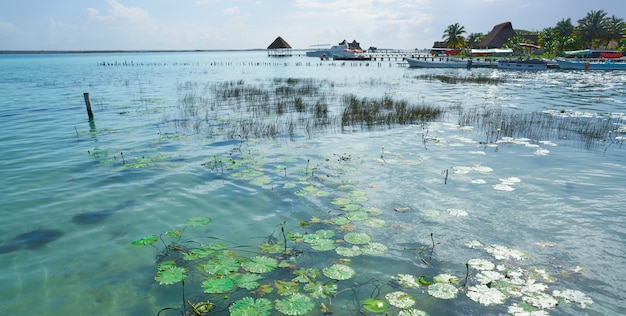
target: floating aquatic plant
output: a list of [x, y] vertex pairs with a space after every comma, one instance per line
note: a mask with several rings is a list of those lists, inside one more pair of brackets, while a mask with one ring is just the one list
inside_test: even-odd
[[414, 309], [404, 309], [406, 310], [401, 310], [398, 314], [398, 316], [427, 316], [429, 315], [425, 312], [420, 310]]
[[319, 282], [311, 282], [304, 285], [304, 290], [308, 293], [314, 298], [325, 298], [329, 296], [333, 296], [337, 294], [337, 285], [334, 283], [327, 284]]
[[389, 304], [385, 301], [380, 299], [372, 298], [370, 298], [363, 301], [363, 307], [368, 311], [376, 313], [380, 313], [384, 312], [389, 309]]
[[406, 288], [417, 288], [420, 286], [419, 279], [418, 277], [408, 274], [399, 274], [397, 275], [392, 277], [392, 279], [396, 280], [400, 285]]
[[468, 265], [473, 268], [479, 270], [492, 270], [495, 268], [495, 264], [488, 260], [479, 258], [474, 258], [476, 259], [472, 259], [468, 260]]
[[385, 253], [389, 250], [387, 246], [381, 243], [375, 242], [369, 242], [368, 244], [361, 246], [361, 250], [364, 254], [371, 255], [377, 255], [379, 256]]
[[352, 268], [346, 265], [340, 264], [334, 264], [333, 266], [327, 267], [322, 270], [325, 276], [332, 279], [337, 280], [346, 280], [351, 278], [354, 276], [355, 272]]
[[386, 293], [385, 297], [391, 305], [403, 309], [408, 308], [414, 305], [415, 305], [415, 301], [413, 297], [407, 293], [402, 291], [394, 291], [396, 292]]
[[193, 227], [198, 227], [207, 225], [211, 223], [212, 221], [212, 219], [208, 217], [200, 216], [196, 216], [198, 217], [191, 217], [187, 218], [187, 225]]
[[277, 299], [274, 304], [276, 309], [280, 312], [286, 315], [302, 315], [312, 311], [315, 305], [311, 299], [311, 298], [303, 294], [297, 293], [283, 299]]
[[143, 237], [139, 239], [135, 240], [131, 242], [132, 245], [141, 246], [145, 246], [151, 244], [152, 244], [158, 241], [158, 236], [156, 235], [148, 235], [150, 236]]
[[505, 295], [498, 290], [494, 288], [489, 288], [487, 285], [480, 284], [469, 287], [466, 293], [467, 297], [474, 301], [486, 306], [493, 305], [499, 305], [504, 303], [506, 298]]
[[338, 247], [334, 250], [341, 256], [348, 257], [352, 257], [361, 255], [363, 253], [359, 246], [354, 246], [350, 248], [348, 247]]
[[452, 299], [458, 297], [458, 288], [453, 285], [449, 283], [434, 283], [428, 286], [428, 292], [431, 296], [442, 299]]
[[344, 236], [344, 240], [352, 244], [366, 244], [370, 242], [371, 238], [368, 234], [364, 233], [360, 233], [354, 232], [353, 233], [349, 233]]
[[576, 290], [567, 289], [563, 290], [553, 290], [552, 295], [557, 298], [562, 300], [566, 303], [574, 303], [579, 305], [580, 307], [585, 308], [589, 305], [593, 303], [593, 300], [587, 296], [583, 292]]
[[202, 288], [205, 293], [215, 294], [220, 293], [224, 293], [228, 292], [234, 288], [235, 284], [233, 280], [229, 278], [223, 277], [217, 278], [209, 278], [205, 279], [202, 283]]
[[273, 270], [278, 267], [278, 262], [276, 259], [264, 256], [254, 256], [249, 260], [242, 263], [241, 267], [250, 272], [257, 273], [265, 273], [269, 272]]
[[187, 277], [187, 272], [188, 272], [187, 268], [182, 267], [178, 267], [174, 261], [166, 261], [160, 263], [157, 267], [158, 271], [156, 277], [155, 275], [155, 280], [159, 282], [159, 284], [172, 284], [176, 283], [181, 282]]
[[270, 311], [272, 308], [272, 303], [269, 299], [261, 298], [255, 299], [251, 297], [245, 297], [236, 301], [229, 307], [229, 311], [231, 316], [265, 316], [270, 315]]

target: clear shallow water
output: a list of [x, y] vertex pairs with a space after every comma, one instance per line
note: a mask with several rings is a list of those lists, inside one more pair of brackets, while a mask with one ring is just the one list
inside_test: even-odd
[[[330, 63], [300, 57], [269, 59], [263, 52], [48, 55], [0, 55], [0, 144], [4, 158], [0, 161], [1, 241], [38, 229], [61, 230], [65, 235], [39, 248], [0, 253], [0, 303], [7, 314], [63, 314], [154, 315], [163, 307], [181, 305], [180, 285], [158, 285], [154, 280], [157, 249], [130, 246], [131, 240], [183, 227], [188, 216], [210, 216], [214, 222], [205, 227], [185, 229], [184, 235], [210, 244], [213, 236], [230, 242], [244, 257], [259, 254], [258, 245], [284, 222], [285, 231], [311, 233], [319, 229], [333, 229], [340, 240], [347, 231], [322, 223], [299, 226], [313, 217], [328, 221], [347, 212], [331, 202], [338, 197], [349, 197], [351, 191], [365, 192], [367, 199], [357, 204], [381, 211], [370, 217], [385, 220], [383, 227], [370, 227], [356, 220], [353, 228], [390, 248], [383, 256], [353, 256], [351, 265], [358, 273], [353, 280], [338, 282], [339, 289], [353, 288], [332, 299], [335, 314], [357, 314], [360, 306], [354, 301], [395, 291], [391, 281], [396, 274], [429, 275], [448, 273], [464, 279], [467, 260], [480, 257], [511, 268], [544, 269], [557, 280], [545, 283], [549, 289], [572, 289], [584, 292], [594, 303], [583, 309], [575, 304], [562, 304], [546, 311], [551, 315], [620, 315], [625, 307], [622, 288], [626, 285], [623, 269], [626, 259], [623, 202], [626, 197], [624, 150], [620, 144], [586, 150], [569, 141], [549, 139], [517, 140], [485, 145], [485, 132], [458, 128], [454, 109], [442, 121], [381, 131], [339, 133], [335, 131], [269, 140], [249, 139], [242, 143], [226, 142], [219, 129], [225, 117], [209, 116], [215, 128], [194, 129], [193, 121], [180, 120], [185, 96], [207, 96], [213, 83], [239, 81], [255, 86], [271, 87], [278, 78], [315, 78], [327, 93], [333, 113], [340, 111], [339, 98], [345, 93], [374, 98], [385, 96], [448, 108], [494, 106], [520, 111], [557, 110], [618, 114], [626, 112], [626, 72], [508, 72], [496, 70], [424, 70], [399, 67], [394, 62]], [[432, 314], [478, 315], [507, 313], [507, 306], [523, 301], [512, 297], [503, 306], [485, 307], [461, 294], [451, 301], [432, 298], [424, 288], [403, 290], [415, 297], [418, 308]], [[507, 79], [501, 84], [449, 84], [418, 78], [426, 73], [465, 77], [471, 74]], [[289, 245], [303, 251], [299, 266], [324, 268], [340, 258], [335, 252], [316, 252], [304, 243]], [[484, 250], [491, 244], [524, 251], [527, 260], [499, 260]], [[114, 209], [110, 216], [91, 222], [71, 221], [75, 215]], [[197, 276], [185, 286], [188, 299], [204, 298]], [[84, 107], [82, 92], [90, 92], [96, 121], [89, 123]], [[211, 168], [209, 163], [216, 158], [234, 158], [238, 168]], [[261, 172], [261, 178], [247, 178], [243, 173], [251, 168]], [[475, 239], [486, 246], [471, 250], [465, 244]], [[431, 246], [432, 239], [437, 243], [431, 256], [418, 249]], [[247, 294], [245, 290], [230, 294], [232, 301]]]

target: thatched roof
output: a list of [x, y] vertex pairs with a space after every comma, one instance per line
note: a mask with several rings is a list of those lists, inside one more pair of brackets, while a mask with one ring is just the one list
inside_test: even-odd
[[278, 36], [268, 47], [267, 49], [291, 49], [292, 47], [280, 36]]
[[499, 48], [506, 43], [508, 39], [517, 35], [512, 26], [511, 22], [504, 22], [493, 27], [492, 31], [479, 43], [474, 47], [479, 48]]

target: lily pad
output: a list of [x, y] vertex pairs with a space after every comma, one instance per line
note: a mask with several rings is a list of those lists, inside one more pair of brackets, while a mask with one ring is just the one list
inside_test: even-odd
[[172, 284], [180, 282], [184, 280], [187, 276], [188, 269], [181, 267], [174, 266], [163, 270], [159, 270], [155, 278], [155, 280], [159, 282], [159, 284]]
[[359, 233], [353, 232], [354, 233], [349, 233], [344, 236], [344, 240], [352, 244], [366, 244], [371, 241], [371, 237], [367, 234], [363, 233]]
[[151, 244], [152, 244], [158, 241], [158, 236], [156, 235], [151, 235], [133, 241], [132, 240], [131, 245], [140, 246], [145, 246]]
[[406, 274], [399, 274], [391, 278], [395, 280], [400, 284], [400, 285], [406, 288], [417, 288], [420, 286], [419, 279], [418, 277], [412, 275]]
[[179, 230], [175, 230], [177, 231], [167, 231], [165, 234], [166, 237], [173, 238], [177, 238], [181, 236], [183, 232]]
[[335, 249], [337, 246], [332, 239], [319, 239], [314, 241], [310, 242], [311, 246], [314, 250], [321, 251], [327, 251]]
[[241, 263], [241, 267], [250, 272], [257, 273], [265, 273], [269, 272], [273, 270], [278, 267], [278, 262], [276, 259], [264, 256], [254, 256], [248, 261]]
[[387, 246], [381, 243], [375, 242], [371, 242], [366, 245], [362, 246], [361, 247], [361, 251], [362, 250], [364, 254], [378, 256], [382, 255], [387, 252], [389, 250]]
[[304, 290], [308, 293], [314, 298], [325, 298], [329, 296], [334, 296], [337, 292], [337, 285], [334, 283], [326, 284], [319, 282], [314, 283], [310, 282], [312, 283], [308, 283], [304, 286]]
[[328, 277], [329, 278], [337, 280], [346, 280], [351, 278], [354, 276], [355, 272], [352, 268], [346, 265], [340, 264], [334, 264], [334, 265], [324, 268], [323, 271], [324, 275]]
[[459, 284], [460, 282], [459, 278], [458, 278], [455, 276], [448, 274], [439, 274], [434, 277], [433, 278], [433, 282], [438, 283], [444, 283]]
[[365, 212], [359, 211], [354, 211], [346, 214], [346, 218], [347, 218], [352, 221], [362, 221], [368, 219], [369, 215]]
[[220, 293], [226, 293], [234, 288], [234, 281], [229, 278], [209, 278], [202, 282], [202, 288], [205, 293], [213, 294]]
[[332, 204], [339, 205], [347, 205], [351, 203], [353, 201], [349, 198], [345, 198], [339, 197], [338, 198], [334, 198], [331, 202]]
[[428, 314], [426, 312], [419, 310], [412, 308], [414, 309], [409, 309], [401, 310], [398, 314], [398, 316], [428, 316]]
[[208, 273], [215, 275], [228, 275], [238, 270], [240, 266], [241, 266], [239, 262], [236, 258], [224, 257], [219, 257], [221, 258], [216, 258], [206, 262], [201, 265], [202, 270]]
[[389, 304], [385, 301], [380, 299], [370, 298], [363, 301], [363, 308], [370, 312], [379, 313], [385, 312], [389, 307]]
[[312, 311], [315, 305], [313, 301], [309, 297], [305, 295], [300, 293], [296, 293], [287, 298], [283, 299], [277, 299], [275, 302], [275, 308], [280, 312], [286, 315], [302, 315], [308, 313]]
[[593, 300], [587, 296], [583, 292], [576, 290], [567, 289], [565, 290], [553, 290], [552, 295], [568, 303], [574, 303], [578, 304], [582, 308], [586, 308], [588, 305], [593, 304]]
[[242, 274], [238, 273], [238, 274], [233, 275], [230, 277], [235, 283], [237, 287], [244, 288], [248, 290], [253, 290], [260, 286], [260, 285], [257, 281], [262, 278], [262, 276], [257, 274]]
[[270, 300], [263, 298], [259, 298], [255, 300], [250, 297], [245, 297], [236, 301], [229, 307], [229, 311], [231, 316], [265, 316], [270, 315], [270, 311], [272, 307], [272, 303]]
[[362, 255], [362, 251], [358, 246], [354, 246], [350, 248], [348, 247], [338, 247], [334, 250], [341, 256], [348, 257], [352, 257]]
[[407, 308], [412, 306], [416, 303], [415, 302], [414, 298], [410, 295], [402, 291], [395, 291], [397, 292], [392, 292], [385, 295], [385, 297], [389, 302], [392, 305], [399, 308]]
[[499, 305], [504, 303], [506, 298], [505, 295], [498, 290], [494, 288], [490, 288], [485, 285], [480, 284], [469, 287], [466, 293], [467, 297], [481, 304], [486, 306], [493, 305]]
[[452, 299], [458, 297], [458, 289], [453, 285], [449, 283], [434, 283], [428, 286], [428, 292], [431, 296], [442, 299]]
[[492, 262], [485, 259], [481, 259], [477, 258], [479, 259], [471, 259], [467, 262], [469, 266], [475, 269], [483, 271], [488, 270], [492, 270], [495, 268], [495, 264], [492, 263]]
[[208, 217], [200, 216], [196, 216], [198, 217], [191, 217], [187, 218], [187, 225], [193, 227], [198, 227], [207, 225], [211, 223], [212, 221], [212, 219]]

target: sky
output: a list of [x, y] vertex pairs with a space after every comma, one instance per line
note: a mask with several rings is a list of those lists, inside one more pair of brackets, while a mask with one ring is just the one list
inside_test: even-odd
[[590, 11], [601, 10], [626, 20], [626, 1], [620, 0], [377, 0], [115, 0], [1, 0], [0, 5], [0, 50], [169, 50], [264, 49], [280, 35], [295, 49], [309, 49], [318, 44], [336, 44], [343, 40], [358, 41], [365, 50], [370, 47], [402, 49], [429, 48], [436, 41], [440, 41], [447, 26], [456, 23], [464, 27], [467, 33], [487, 33], [497, 24], [510, 21], [515, 29], [538, 31], [554, 26], [562, 19], [571, 18], [574, 25]]

